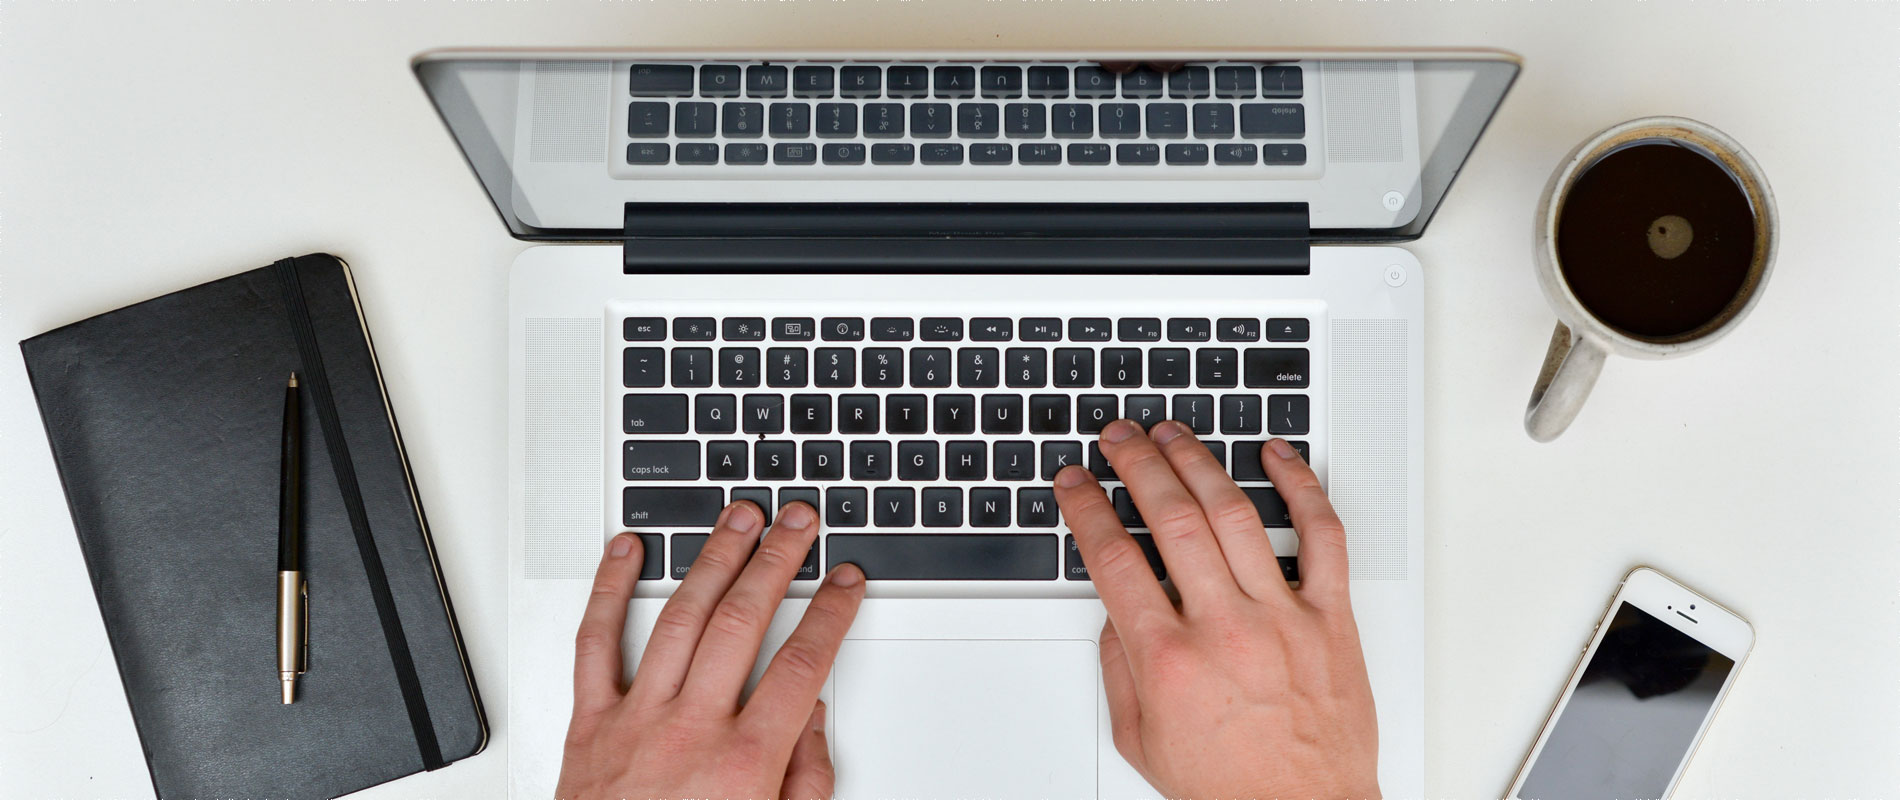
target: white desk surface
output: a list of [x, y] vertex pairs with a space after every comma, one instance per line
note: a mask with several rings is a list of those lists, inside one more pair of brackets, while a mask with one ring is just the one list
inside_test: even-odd
[[[1900, 530], [1900, 370], [1900, 148], [1900, 70], [1893, 53], [1900, 6], [1892, 3], [1624, 2], [1172, 2], [877, 0], [549, 2], [112, 2], [0, 3], [0, 10], [0, 348], [52, 327], [291, 254], [327, 249], [352, 262], [496, 734], [488, 750], [471, 760], [365, 792], [365, 798], [479, 797], [499, 794], [506, 768], [504, 267], [523, 245], [507, 237], [407, 69], [412, 54], [440, 46], [948, 47], [1491, 46], [1521, 53], [1528, 66], [1426, 237], [1410, 246], [1427, 265], [1428, 792], [1431, 797], [1495, 797], [1520, 761], [1614, 584], [1632, 564], [1653, 564], [1730, 605], [1755, 623], [1759, 642], [1680, 789], [1679, 797], [1891, 796], [1900, 789]], [[1574, 143], [1609, 123], [1660, 112], [1702, 118], [1748, 146], [1771, 178], [1784, 225], [1777, 269], [1757, 310], [1734, 335], [1705, 352], [1672, 362], [1612, 361], [1576, 426], [1554, 445], [1532, 444], [1518, 422], [1553, 323], [1530, 271], [1532, 214], [1547, 174]], [[140, 797], [152, 792], [19, 356], [0, 352], [0, 796]]]

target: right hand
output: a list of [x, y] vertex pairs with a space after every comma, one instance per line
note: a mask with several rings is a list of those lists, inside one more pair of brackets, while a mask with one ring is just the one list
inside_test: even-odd
[[1173, 605], [1094, 477], [1077, 465], [1055, 475], [1057, 500], [1108, 614], [1099, 645], [1116, 750], [1163, 796], [1173, 798], [1365, 798], [1377, 796], [1377, 718], [1348, 593], [1345, 532], [1314, 473], [1287, 443], [1276, 438], [1260, 450], [1261, 465], [1286, 502], [1300, 539], [1300, 589], [1286, 583], [1255, 508], [1201, 442], [1179, 421], [1160, 422], [1146, 437], [1134, 422], [1120, 420], [1103, 430], [1100, 446], [1150, 528], [1181, 600]]

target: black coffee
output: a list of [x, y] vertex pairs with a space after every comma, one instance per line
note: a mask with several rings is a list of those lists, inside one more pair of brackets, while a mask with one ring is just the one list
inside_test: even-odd
[[1574, 182], [1558, 215], [1556, 243], [1561, 275], [1584, 307], [1607, 324], [1639, 338], [1665, 339], [1687, 333], [1721, 316], [1747, 283], [1755, 250], [1755, 218], [1745, 188], [1715, 159], [1694, 148], [1665, 140], [1640, 140], [1599, 158]]

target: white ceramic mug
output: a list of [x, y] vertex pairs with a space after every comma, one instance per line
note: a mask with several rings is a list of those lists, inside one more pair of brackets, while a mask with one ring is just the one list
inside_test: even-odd
[[[1778, 226], [1772, 191], [1755, 161], [1739, 144], [1710, 126], [1687, 118], [1662, 116], [1632, 120], [1607, 128], [1576, 147], [1555, 171], [1546, 188], [1538, 211], [1536, 231], [1536, 273], [1543, 291], [1559, 318], [1524, 418], [1525, 429], [1534, 440], [1547, 443], [1561, 434], [1578, 414], [1609, 354], [1656, 359], [1682, 355], [1704, 348], [1733, 329], [1756, 303], [1772, 269]], [[1582, 304], [1568, 286], [1561, 271], [1557, 246], [1557, 222], [1568, 194], [1579, 177], [1605, 155], [1621, 147], [1647, 140], [1667, 140], [1691, 145], [1717, 160], [1746, 191], [1755, 221], [1754, 254], [1747, 275], [1735, 297], [1712, 319], [1687, 333], [1660, 339], [1637, 337], [1603, 322]]]

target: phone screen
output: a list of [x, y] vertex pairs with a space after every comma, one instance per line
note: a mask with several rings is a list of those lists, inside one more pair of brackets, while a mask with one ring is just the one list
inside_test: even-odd
[[1734, 665], [1734, 661], [1634, 605], [1621, 602], [1518, 793], [1524, 800], [1553, 800], [1660, 797], [1689, 751]]

